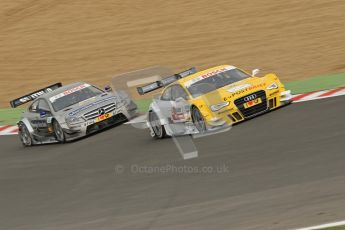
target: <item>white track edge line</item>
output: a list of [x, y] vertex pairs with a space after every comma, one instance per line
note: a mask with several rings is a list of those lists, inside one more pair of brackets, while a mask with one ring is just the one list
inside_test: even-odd
[[328, 228], [333, 227], [337, 227], [345, 225], [345, 220], [342, 221], [334, 222], [313, 226], [302, 228], [294, 229], [297, 230], [314, 230]]

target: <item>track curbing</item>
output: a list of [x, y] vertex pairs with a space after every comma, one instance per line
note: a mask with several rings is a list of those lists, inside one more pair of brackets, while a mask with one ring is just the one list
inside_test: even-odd
[[18, 128], [17, 126], [7, 125], [3, 125], [5, 126], [0, 126], [0, 135], [13, 135], [18, 134]]
[[293, 102], [302, 102], [307, 101], [320, 99], [339, 96], [345, 95], [345, 87], [340, 87], [338, 88], [337, 88], [326, 90], [317, 91], [299, 94], [293, 95], [293, 99], [292, 97]]

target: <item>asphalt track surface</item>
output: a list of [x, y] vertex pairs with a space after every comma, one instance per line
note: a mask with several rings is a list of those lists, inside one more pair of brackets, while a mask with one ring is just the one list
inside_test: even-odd
[[[243, 123], [232, 128], [229, 132], [196, 139], [195, 143], [199, 151], [199, 157], [191, 160], [183, 160], [171, 139], [153, 140], [149, 137], [147, 130], [139, 130], [127, 125], [123, 125], [75, 142], [63, 145], [57, 144], [25, 148], [20, 145], [17, 136], [4, 136], [0, 138], [1, 149], [0, 158], [0, 229], [66, 230], [75, 229], [91, 230], [120, 229], [260, 229], [288, 229], [313, 225], [345, 219], [345, 96], [294, 104]], [[176, 172], [177, 168], [169, 173], [139, 173], [136, 166], [151, 167], [210, 167], [214, 169], [223, 165], [227, 167], [223, 172], [205, 173]]]

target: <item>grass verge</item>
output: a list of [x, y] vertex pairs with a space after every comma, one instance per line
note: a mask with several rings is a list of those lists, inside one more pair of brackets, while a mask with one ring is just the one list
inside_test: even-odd
[[292, 90], [293, 94], [296, 94], [308, 92], [317, 91], [345, 86], [345, 73], [338, 73], [338, 74], [318, 76], [302, 80], [293, 81], [284, 83], [287, 88], [291, 90]]
[[10, 108], [5, 108], [7, 109], [0, 109], [0, 125], [15, 125], [16, 123], [19, 119], [20, 115], [24, 110], [25, 109], [19, 108], [14, 109]]

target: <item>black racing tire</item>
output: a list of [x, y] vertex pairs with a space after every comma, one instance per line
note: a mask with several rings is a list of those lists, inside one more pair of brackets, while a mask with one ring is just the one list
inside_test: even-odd
[[32, 137], [25, 124], [24, 123], [20, 123], [22, 124], [19, 124], [19, 134], [18, 132], [20, 139], [20, 140], [23, 146], [25, 147], [29, 147], [34, 145], [33, 142], [33, 141]]
[[200, 111], [197, 107], [193, 106], [191, 110], [192, 120], [195, 126], [200, 133], [202, 133], [206, 132], [206, 123], [203, 116]]
[[166, 136], [166, 132], [164, 126], [162, 125], [161, 124], [157, 115], [155, 112], [149, 112], [149, 122], [152, 129], [154, 133], [154, 138], [159, 139], [161, 139], [165, 137]]
[[58, 122], [57, 120], [53, 120], [53, 124], [52, 122], [54, 134], [57, 141], [61, 143], [65, 143], [66, 141], [65, 133], [64, 132], [62, 128]]

